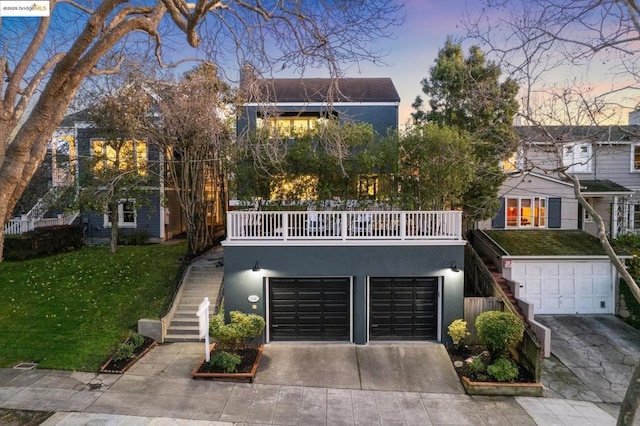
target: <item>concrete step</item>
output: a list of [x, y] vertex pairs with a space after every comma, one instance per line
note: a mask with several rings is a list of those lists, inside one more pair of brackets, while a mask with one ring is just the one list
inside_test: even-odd
[[165, 337], [165, 342], [169, 343], [174, 342], [192, 342], [201, 341], [197, 333], [188, 335], [186, 334], [176, 334], [168, 333]]
[[196, 328], [196, 330], [199, 326], [198, 318], [194, 316], [192, 317], [194, 318], [175, 318], [170, 322], [169, 329], [173, 328], [174, 327], [187, 327]]
[[170, 326], [167, 331], [168, 334], [180, 335], [187, 334], [187, 335], [194, 334], [198, 335], [198, 326], [196, 325], [195, 327], [189, 326]]

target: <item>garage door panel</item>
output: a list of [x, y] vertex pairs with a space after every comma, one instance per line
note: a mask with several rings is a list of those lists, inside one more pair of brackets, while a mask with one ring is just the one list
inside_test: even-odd
[[417, 277], [377, 278], [370, 278], [369, 295], [370, 299], [369, 306], [369, 336], [371, 340], [437, 340], [438, 279], [434, 277]]
[[559, 293], [562, 295], [570, 295], [575, 294], [576, 291], [576, 287], [573, 279], [571, 278], [567, 278], [567, 279], [558, 283]]
[[279, 278], [269, 280], [269, 293], [270, 297], [269, 306], [270, 339], [274, 341], [282, 340], [297, 341], [350, 340], [351, 329], [350, 288], [350, 278]]
[[[514, 265], [512, 269], [512, 279], [520, 283], [521, 287], [520, 297], [535, 305], [535, 314], [540, 314], [613, 313], [613, 305], [612, 276], [610, 262], [606, 261], [597, 261], [536, 262], [528, 262], [527, 267]], [[536, 274], [526, 275], [530, 271], [542, 272], [542, 276]]]

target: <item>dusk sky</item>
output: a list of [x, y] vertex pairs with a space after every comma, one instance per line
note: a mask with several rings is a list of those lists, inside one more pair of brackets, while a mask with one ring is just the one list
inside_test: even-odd
[[[455, 38], [465, 35], [465, 31], [460, 24], [463, 13], [477, 3], [477, 0], [405, 0], [406, 19], [403, 25], [396, 30], [395, 38], [379, 45], [389, 54], [385, 61], [390, 65], [381, 67], [368, 63], [359, 74], [356, 70], [348, 70], [349, 77], [391, 77], [401, 97], [400, 112], [400, 125], [410, 120], [411, 104], [417, 95], [423, 95], [420, 81], [427, 76], [440, 48], [444, 46], [447, 36]], [[464, 47], [465, 51], [468, 46], [465, 42]]]
[[[380, 43], [375, 46], [384, 50], [387, 54], [385, 62], [390, 65], [384, 66], [366, 64], [359, 70], [352, 66], [347, 72], [347, 77], [391, 77], [401, 97], [399, 124], [405, 124], [410, 118], [411, 104], [417, 95], [423, 95], [420, 82], [424, 78], [428, 76], [430, 67], [433, 65], [439, 49], [444, 46], [447, 36], [451, 36], [455, 39], [465, 34], [465, 30], [460, 25], [462, 15], [467, 11], [473, 11], [473, 7], [477, 6], [478, 0], [403, 0], [406, 16], [404, 24], [395, 31], [394, 38]], [[464, 43], [465, 52], [470, 44]], [[313, 77], [320, 77], [323, 75], [313, 75]], [[283, 74], [281, 77], [290, 77]]]

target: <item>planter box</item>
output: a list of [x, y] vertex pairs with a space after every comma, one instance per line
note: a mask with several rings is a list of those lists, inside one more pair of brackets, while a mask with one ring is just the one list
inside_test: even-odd
[[[208, 373], [199, 372], [200, 367], [205, 363], [206, 357], [203, 356], [199, 364], [192, 372], [192, 378], [206, 378], [231, 381], [248, 381], [252, 383], [255, 377], [259, 363], [264, 347], [264, 345], [259, 345], [258, 352], [251, 371], [247, 373], [220, 373], [206, 372]], [[215, 346], [215, 343], [210, 345], [209, 351], [211, 352]]]
[[153, 340], [150, 342], [145, 344], [144, 350], [139, 353], [133, 358], [123, 367], [116, 369], [111, 368], [110, 365], [113, 362], [111, 357], [106, 363], [102, 365], [99, 371], [101, 373], [117, 374], [121, 374], [125, 372], [143, 356], [153, 348], [157, 345], [157, 341], [147, 338], [144, 340]]
[[541, 383], [512, 383], [490, 382], [473, 382], [466, 377], [462, 377], [462, 384], [467, 394], [474, 395], [503, 396], [519, 396], [542, 397], [544, 388]]

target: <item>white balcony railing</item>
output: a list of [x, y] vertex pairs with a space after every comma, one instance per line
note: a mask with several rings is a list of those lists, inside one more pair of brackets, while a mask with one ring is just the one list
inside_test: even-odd
[[425, 240], [462, 240], [462, 215], [460, 211], [233, 211], [227, 213], [227, 241], [246, 240]]
[[55, 218], [46, 218], [31, 220], [27, 219], [25, 214], [22, 218], [9, 220], [5, 225], [4, 232], [5, 235], [19, 235], [37, 228], [51, 226], [71, 224], [76, 219], [78, 215], [76, 212], [71, 214], [61, 215]]

